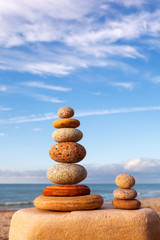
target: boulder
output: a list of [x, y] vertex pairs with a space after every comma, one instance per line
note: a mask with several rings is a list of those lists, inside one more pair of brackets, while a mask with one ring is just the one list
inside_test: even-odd
[[39, 210], [35, 208], [23, 209], [16, 212], [13, 217], [11, 223], [9, 238], [11, 240], [80, 240], [126, 240], [160, 240], [160, 218], [154, 210], [146, 208], [141, 208], [137, 210], [131, 210], [109, 209], [105, 207], [97, 210], [82, 211], [62, 212], [55, 212], [51, 211]]

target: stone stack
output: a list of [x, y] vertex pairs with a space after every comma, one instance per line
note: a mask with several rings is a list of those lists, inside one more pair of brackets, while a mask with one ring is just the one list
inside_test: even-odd
[[134, 189], [130, 189], [135, 185], [135, 181], [134, 177], [128, 174], [121, 174], [116, 177], [115, 182], [118, 187], [120, 187], [113, 192], [113, 196], [115, 197], [112, 202], [113, 206], [120, 209], [128, 209], [132, 210], [140, 208], [141, 204], [137, 199], [134, 199], [137, 197], [137, 193]]
[[57, 211], [66, 211], [83, 210], [96, 209], [102, 206], [103, 202], [103, 198], [99, 195], [94, 194], [90, 196], [90, 190], [88, 186], [84, 185], [76, 185], [85, 179], [87, 175], [87, 172], [85, 168], [77, 163], [83, 160], [86, 154], [85, 148], [76, 142], [81, 141], [83, 134], [80, 130], [76, 129], [81, 123], [76, 119], [71, 118], [74, 114], [74, 110], [69, 107], [61, 107], [58, 112], [59, 119], [53, 122], [53, 126], [58, 129], [53, 132], [52, 137], [54, 141], [59, 143], [54, 145], [49, 149], [49, 154], [52, 160], [60, 163], [55, 165], [54, 165], [48, 169], [47, 174], [47, 178], [52, 182], [59, 185], [54, 185], [46, 187], [43, 191], [43, 196], [40, 196], [35, 199], [34, 202], [35, 207], [39, 209]]

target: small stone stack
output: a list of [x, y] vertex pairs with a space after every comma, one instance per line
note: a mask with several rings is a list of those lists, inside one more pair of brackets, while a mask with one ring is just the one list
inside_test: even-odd
[[116, 177], [115, 182], [118, 187], [120, 187], [113, 192], [113, 196], [115, 197], [112, 202], [113, 206], [120, 209], [128, 209], [132, 210], [140, 208], [141, 204], [137, 199], [134, 199], [137, 197], [137, 193], [134, 189], [130, 189], [135, 185], [135, 181], [134, 177], [128, 174], [121, 174]]
[[49, 154], [52, 160], [61, 163], [52, 166], [48, 169], [47, 174], [47, 178], [52, 182], [58, 184], [46, 187], [43, 191], [43, 196], [40, 196], [35, 199], [34, 202], [35, 207], [39, 209], [57, 211], [66, 211], [83, 210], [96, 209], [102, 206], [103, 202], [103, 198], [99, 195], [90, 195], [90, 190], [88, 186], [84, 185], [75, 185], [85, 179], [87, 175], [87, 172], [85, 168], [77, 163], [83, 160], [86, 154], [85, 148], [76, 142], [81, 141], [83, 134], [80, 130], [76, 129], [81, 123], [76, 119], [71, 118], [74, 114], [74, 110], [69, 107], [61, 107], [58, 112], [59, 119], [53, 122], [53, 126], [58, 129], [53, 132], [52, 137], [54, 141], [58, 142], [58, 144], [52, 146], [49, 151]]

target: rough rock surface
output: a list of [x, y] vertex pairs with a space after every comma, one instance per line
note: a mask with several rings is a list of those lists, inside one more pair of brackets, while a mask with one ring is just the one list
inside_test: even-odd
[[135, 181], [134, 177], [128, 174], [121, 174], [117, 176], [115, 180], [115, 184], [119, 187], [121, 188], [128, 189], [134, 186], [135, 182]]
[[59, 109], [58, 112], [58, 116], [61, 118], [69, 118], [73, 116], [74, 114], [74, 110], [70, 107], [63, 107]]
[[90, 188], [88, 186], [84, 185], [54, 185], [46, 187], [43, 191], [43, 195], [46, 196], [80, 196], [90, 194]]
[[119, 188], [119, 189], [114, 190], [113, 195], [115, 198], [120, 199], [135, 199], [137, 195], [137, 192], [133, 189], [123, 189]]
[[61, 142], [63, 143], [59, 143], [52, 146], [49, 151], [49, 156], [55, 161], [65, 163], [75, 163], [79, 162], [86, 156], [86, 152], [85, 148], [81, 145], [77, 143], [73, 142]]
[[59, 142], [77, 142], [81, 140], [83, 136], [83, 134], [80, 130], [72, 128], [61, 128], [56, 130], [52, 133], [52, 137], [54, 141]]
[[78, 183], [82, 181], [86, 178], [87, 174], [87, 173], [86, 169], [82, 166], [78, 164], [66, 163], [60, 163], [62, 164], [57, 164], [50, 167], [47, 172], [47, 178], [52, 182], [58, 184], [74, 184]]
[[76, 128], [80, 126], [80, 124], [79, 120], [71, 118], [68, 119], [68, 118], [64, 119], [60, 119], [56, 120], [52, 123], [55, 128]]
[[106, 209], [104, 208], [96, 210], [85, 211], [63, 212], [55, 212], [39, 210], [35, 208], [28, 209], [23, 209], [16, 212], [13, 217], [11, 222], [10, 235], [10, 240], [80, 240], [127, 240], [160, 240], [160, 218], [154, 210], [143, 208], [136, 210], [132, 211], [128, 210], [110, 209]]

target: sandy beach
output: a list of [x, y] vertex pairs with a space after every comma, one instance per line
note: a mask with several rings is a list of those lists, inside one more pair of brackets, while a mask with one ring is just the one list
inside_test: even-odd
[[0, 240], [8, 240], [9, 229], [10, 227], [10, 222], [13, 215], [16, 211], [17, 210], [0, 210]]
[[[0, 210], [0, 240], [8, 240], [9, 229], [10, 227], [10, 222], [13, 215], [16, 211], [17, 210]], [[152, 198], [150, 199], [145, 199], [141, 200], [142, 206], [143, 207], [147, 207], [152, 209], [156, 211], [159, 215], [160, 217], [160, 198]], [[105, 203], [105, 206], [109, 208], [111, 207], [111, 203]]]

